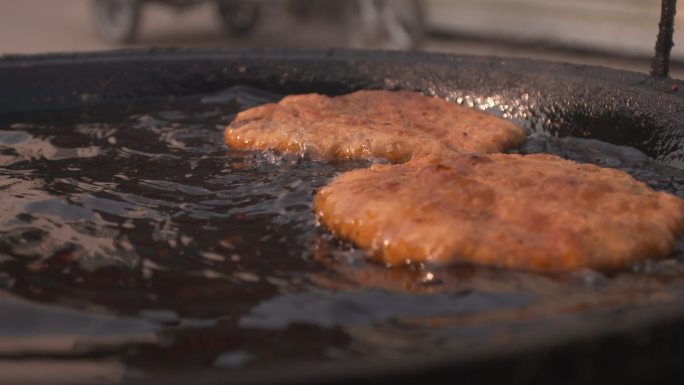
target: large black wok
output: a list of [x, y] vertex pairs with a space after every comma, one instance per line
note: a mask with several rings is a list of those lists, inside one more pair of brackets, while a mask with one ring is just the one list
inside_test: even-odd
[[[561, 136], [579, 136], [637, 148], [653, 158], [676, 167], [684, 167], [684, 94], [684, 82], [605, 68], [528, 60], [431, 54], [339, 51], [230, 51], [152, 50], [34, 56], [8, 56], [0, 59], [0, 116], [114, 103], [130, 103], [149, 98], [214, 92], [238, 84], [281, 93], [317, 92], [339, 94], [359, 89], [398, 89], [417, 90], [469, 105], [500, 108], [506, 115], [523, 120], [530, 130], [548, 130]], [[551, 333], [543, 332], [517, 345], [495, 350], [488, 345], [460, 354], [417, 357], [412, 362], [350, 362], [318, 367], [301, 363], [240, 372], [227, 378], [216, 370], [154, 379], [154, 383], [363, 383], [561, 383], [660, 383], [679, 375], [684, 355], [684, 302], [674, 301], [663, 304], [639, 306], [610, 316], [589, 318], [582, 322], [560, 325]]]

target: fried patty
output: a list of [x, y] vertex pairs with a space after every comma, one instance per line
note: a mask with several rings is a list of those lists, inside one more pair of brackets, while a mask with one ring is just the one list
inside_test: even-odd
[[315, 210], [321, 222], [340, 238], [350, 241], [391, 265], [412, 262], [469, 263], [545, 272], [565, 271], [583, 268], [609, 269], [621, 267], [642, 259], [666, 257], [672, 252], [678, 237], [684, 229], [684, 201], [670, 194], [655, 191], [621, 171], [566, 160], [550, 155], [498, 155], [452, 155], [444, 157], [425, 156], [400, 165], [377, 165], [343, 174], [319, 191], [315, 199]]
[[241, 112], [225, 131], [226, 142], [230, 147], [265, 150], [270, 149], [307, 155], [316, 160], [384, 158], [394, 163], [406, 162], [416, 154], [476, 153], [495, 153], [521, 145], [525, 140], [525, 133], [523, 129], [508, 121], [489, 114], [414, 92], [398, 91], [359, 91], [347, 95], [332, 97], [317, 94], [295, 95], [286, 97], [276, 104], [267, 104]]

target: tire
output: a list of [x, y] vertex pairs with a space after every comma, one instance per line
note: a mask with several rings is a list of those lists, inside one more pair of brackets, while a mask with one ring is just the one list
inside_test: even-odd
[[258, 21], [260, 12], [260, 7], [253, 2], [248, 0], [244, 1], [236, 1], [224, 0], [217, 2], [217, 9], [219, 17], [224, 27], [226, 33], [230, 35], [245, 35], [252, 31]]
[[92, 0], [95, 23], [95, 27], [98, 34], [103, 40], [114, 43], [133, 43], [137, 35], [140, 17], [140, 12], [141, 4], [140, 0]]
[[365, 48], [411, 50], [419, 49], [424, 39], [426, 27], [424, 4], [422, 0], [356, 0], [349, 3], [347, 32], [349, 46], [353, 48]]

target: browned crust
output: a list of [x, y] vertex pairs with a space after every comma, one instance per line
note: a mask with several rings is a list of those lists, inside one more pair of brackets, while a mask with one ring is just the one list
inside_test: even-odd
[[445, 263], [471, 263], [545, 272], [564, 271], [586, 267], [601, 269], [618, 268], [642, 259], [667, 257], [672, 251], [678, 237], [684, 229], [684, 202], [671, 194], [655, 191], [621, 171], [573, 162], [549, 155], [499, 155], [454, 155], [446, 157], [422, 157], [401, 165], [380, 165], [343, 174], [318, 192], [315, 199], [315, 210], [322, 223], [338, 236], [368, 250], [383, 261], [393, 264], [430, 261]]
[[256, 149], [261, 150], [274, 149], [279, 151], [306, 154], [316, 160], [385, 158], [394, 163], [404, 162], [416, 154], [469, 153], [495, 153], [520, 145], [525, 141], [525, 131], [509, 121], [478, 111], [414, 92], [400, 91], [360, 91], [336, 97], [313, 94], [287, 96], [276, 104], [267, 104], [241, 112], [225, 131], [226, 143], [233, 148]]

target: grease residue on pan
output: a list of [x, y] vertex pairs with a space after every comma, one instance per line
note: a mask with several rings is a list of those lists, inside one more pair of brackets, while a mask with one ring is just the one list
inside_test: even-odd
[[[223, 128], [241, 109], [277, 100], [280, 96], [242, 86], [219, 93], [173, 100], [153, 100], [134, 105], [112, 105], [83, 110], [0, 116], [0, 314], [12, 314], [0, 318], [0, 365], [11, 360], [46, 359], [67, 365], [96, 358], [123, 365], [129, 373], [147, 374], [214, 367], [229, 371], [271, 363], [405, 358], [420, 354], [459, 352], [479, 346], [511, 345], [535, 333], [581, 324], [588, 317], [608, 316], [621, 309], [684, 298], [684, 266], [678, 261], [682, 247], [668, 260], [645, 263], [608, 275], [589, 270], [557, 277], [471, 267], [441, 268], [422, 266], [389, 269], [366, 260], [357, 249], [340, 243], [316, 225], [311, 206], [314, 192], [337, 173], [363, 165], [345, 162], [329, 164], [273, 154], [230, 150], [223, 143]], [[587, 139], [556, 138], [537, 132], [519, 152], [550, 152], [576, 160], [622, 169], [657, 189], [684, 196], [684, 172], [658, 164], [636, 150]]]

